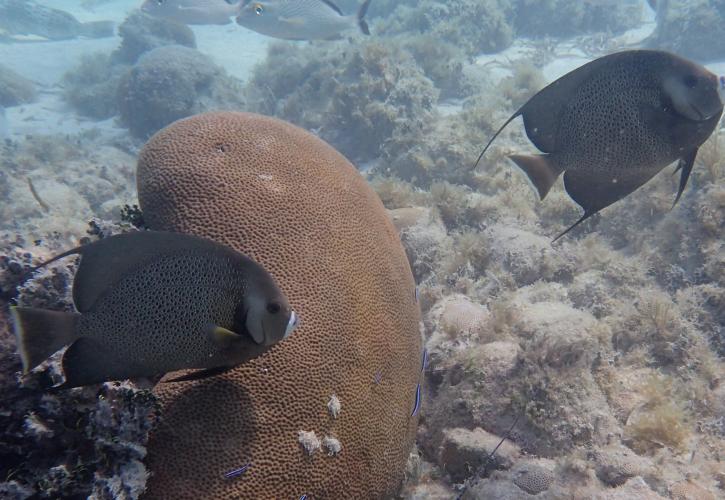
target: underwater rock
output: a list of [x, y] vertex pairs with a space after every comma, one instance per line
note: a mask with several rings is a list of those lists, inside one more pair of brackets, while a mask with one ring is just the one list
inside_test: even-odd
[[515, 27], [518, 34], [528, 37], [537, 38], [548, 36], [565, 38], [590, 32], [619, 33], [639, 26], [643, 17], [643, 3], [635, 0], [607, 1], [547, 0], [518, 0], [515, 10]]
[[118, 114], [118, 102], [117, 98], [118, 88], [123, 75], [128, 71], [128, 66], [113, 63], [111, 56], [101, 53], [84, 56], [78, 66], [67, 72], [63, 77], [64, 89], [63, 96], [80, 114], [99, 120], [105, 120]]
[[710, 491], [702, 486], [691, 480], [684, 480], [686, 481], [681, 481], [674, 484], [669, 488], [670, 495], [673, 500], [716, 500], [716, 496]]
[[119, 63], [131, 65], [135, 63], [141, 55], [156, 48], [168, 45], [179, 45], [191, 48], [196, 48], [196, 42], [194, 33], [188, 26], [149, 16], [139, 11], [133, 11], [119, 27], [119, 35], [122, 39], [121, 44], [112, 55], [112, 60]]
[[551, 246], [550, 239], [507, 224], [495, 224], [484, 232], [492, 255], [490, 260], [495, 262], [501, 273], [509, 273], [518, 285], [523, 286], [531, 284], [538, 280], [568, 281], [574, 275], [575, 263], [573, 256], [564, 249], [555, 249]]
[[193, 49], [176, 45], [167, 45], [153, 50], [144, 54], [123, 79], [118, 90], [118, 98], [121, 120], [135, 137], [146, 139], [165, 126], [179, 119], [213, 108], [235, 109], [243, 107], [240, 84], [221, 68], [215, 65], [208, 57]]
[[373, 25], [377, 33], [389, 35], [404, 33], [425, 33], [456, 46], [463, 50], [469, 57], [482, 53], [495, 53], [507, 48], [513, 41], [514, 31], [513, 27], [514, 9], [512, 3], [504, 0], [450, 0], [445, 2], [438, 0], [422, 0], [409, 6], [403, 2], [396, 2], [397, 6], [393, 12], [378, 20]]
[[625, 483], [618, 487], [600, 492], [592, 496], [593, 500], [630, 500], [634, 499], [641, 500], [663, 500], [666, 498], [652, 490], [642, 477], [637, 476], [630, 479]]
[[657, 2], [657, 26], [653, 34], [644, 42], [647, 47], [671, 51], [702, 62], [720, 60], [725, 52], [725, 0], [670, 0]]
[[82, 36], [90, 38], [100, 38], [113, 36], [113, 23], [109, 21], [101, 21], [82, 23], [70, 14], [66, 12], [48, 7], [30, 0], [0, 0], [0, 40], [6, 38], [11, 41], [37, 41], [45, 39], [56, 40], [64, 40]]
[[[164, 404], [163, 423], [155, 430], [149, 448], [149, 497], [178, 499], [189, 493], [206, 498], [298, 498], [303, 493], [315, 498], [384, 497], [395, 494], [401, 485], [419, 420], [411, 415], [421, 371], [419, 315], [413, 278], [396, 230], [375, 193], [346, 158], [313, 135], [281, 121], [253, 114], [224, 112], [203, 114], [177, 122], [156, 134], [140, 153], [138, 173], [139, 199], [146, 223], [153, 229], [191, 232], [224, 242], [258, 261], [271, 273], [300, 316], [300, 328], [289, 339], [258, 358], [217, 377], [195, 383], [163, 384], [155, 389]], [[344, 448], [334, 458], [320, 452], [307, 457], [296, 440], [300, 429], [338, 438]], [[253, 460], [250, 470], [241, 480], [226, 481], [223, 474]], [[345, 405], [337, 420], [330, 417], [327, 406], [332, 391]]]
[[270, 47], [267, 59], [255, 69], [252, 77], [246, 88], [252, 110], [285, 119], [316, 133], [353, 161], [362, 162], [378, 158], [382, 150], [391, 155], [410, 147], [417, 141], [421, 130], [428, 126], [436, 115], [434, 109], [439, 93], [431, 80], [427, 78], [412, 56], [398, 45], [381, 40], [372, 40], [341, 47], [337, 44], [302, 47], [286, 44], [275, 44]]
[[[501, 442], [501, 437], [489, 433], [479, 427], [472, 430], [460, 428], [443, 430], [443, 440], [440, 450], [439, 463], [441, 463], [453, 482], [460, 483], [472, 476], [479, 468], [492, 469], [509, 469], [520, 456], [520, 449], [515, 444], [505, 441], [499, 446]], [[495, 454], [490, 458], [495, 448]]]
[[486, 307], [479, 304], [474, 304], [468, 297], [461, 295], [453, 295], [443, 299], [429, 312], [429, 321], [438, 325], [443, 333], [452, 339], [473, 337], [481, 339], [484, 334], [490, 329], [490, 313]]
[[8, 68], [0, 65], [0, 107], [9, 107], [32, 102], [36, 99], [36, 93], [34, 84], [30, 81]]
[[619, 486], [625, 483], [630, 479], [636, 476], [642, 476], [650, 470], [651, 464], [647, 459], [639, 456], [627, 448], [622, 446], [611, 446], [596, 451], [594, 455], [596, 475], [600, 480], [609, 486]]
[[549, 467], [545, 467], [534, 461], [528, 461], [526, 462], [517, 464], [511, 472], [514, 484], [524, 491], [532, 495], [536, 495], [549, 489], [550, 486], [554, 480], [555, 476], [553, 472]]

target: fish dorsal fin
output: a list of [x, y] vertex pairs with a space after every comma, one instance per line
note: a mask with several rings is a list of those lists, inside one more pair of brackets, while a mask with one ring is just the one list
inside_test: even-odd
[[338, 14], [341, 16], [344, 16], [344, 14], [338, 6], [330, 0], [319, 0], [323, 3], [327, 5], [332, 9]]
[[42, 264], [38, 268], [72, 254], [79, 254], [82, 259], [75, 275], [73, 287], [73, 298], [76, 309], [81, 313], [89, 311], [101, 296], [114, 285], [131, 272], [160, 256], [199, 250], [210, 255], [228, 255], [234, 258], [246, 260], [244, 256], [223, 245], [199, 237], [178, 233], [154, 231], [136, 231], [128, 233], [115, 235], [65, 252]]
[[522, 115], [527, 135], [534, 145], [541, 151], [547, 153], [553, 153], [556, 149], [556, 141], [562, 113], [568, 103], [576, 93], [578, 88], [587, 80], [603, 67], [628, 54], [627, 52], [609, 55], [590, 62], [566, 74], [550, 84], [540, 91], [525, 103], [517, 113]]

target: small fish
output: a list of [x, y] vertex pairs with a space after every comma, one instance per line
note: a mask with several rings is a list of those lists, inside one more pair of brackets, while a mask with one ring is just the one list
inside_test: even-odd
[[301, 496], [300, 496], [299, 500], [306, 500], [308, 499], [308, 495], [304, 494]]
[[240, 476], [241, 475], [247, 471], [251, 466], [251, 464], [247, 464], [241, 467], [230, 471], [224, 474], [224, 478], [228, 479]]
[[374, 381], [376, 385], [379, 385], [381, 383], [382, 379], [382, 373], [379, 369], [375, 374], [374, 377]]
[[476, 166], [498, 134], [515, 118], [522, 115], [527, 135], [543, 155], [510, 155], [511, 159], [526, 173], [543, 200], [556, 180], [563, 172], [566, 191], [584, 210], [583, 216], [553, 241], [563, 236], [586, 219], [633, 192], [674, 161], [679, 161], [677, 169], [681, 174], [679, 187], [675, 200], [676, 205], [685, 188], [700, 145], [712, 134], [720, 119], [725, 101], [725, 83], [703, 67], [686, 59], [666, 52], [653, 50], [630, 50], [601, 57], [567, 74], [541, 90], [509, 118], [488, 143], [479, 157]]
[[422, 361], [421, 372], [424, 372], [428, 365], [429, 361], [429, 355], [427, 349], [428, 348], [424, 348], [422, 357]]
[[206, 239], [185, 234], [149, 231], [140, 231], [113, 236], [62, 253], [39, 267], [76, 253], [82, 257], [73, 282], [73, 301], [78, 312], [53, 311], [27, 307], [11, 307], [24, 374], [68, 344], [62, 360], [65, 383], [52, 389], [61, 389], [114, 380], [155, 376], [176, 370], [198, 368], [202, 370], [180, 380], [187, 380], [217, 374], [263, 353], [271, 346], [289, 336], [297, 324], [297, 316], [272, 278], [259, 264], [228, 247]]
[[418, 382], [416, 390], [414, 407], [410, 417], [415, 416], [416, 416], [420, 409], [421, 401], [421, 384], [419, 383]]
[[261, 34], [277, 38], [292, 40], [309, 40], [330, 39], [349, 29], [358, 28], [366, 35], [370, 34], [368, 26], [364, 18], [370, 4], [371, 0], [365, 0], [359, 8], [357, 15], [346, 15], [330, 0], [267, 0], [257, 1], [245, 0], [240, 13], [236, 19], [238, 24]]
[[414, 298], [416, 303], [419, 303], [419, 287], [416, 286], [415, 289], [414, 294]]
[[239, 14], [242, 4], [242, 0], [231, 3], [224, 0], [145, 0], [141, 7], [142, 11], [149, 15], [188, 25], [224, 25], [232, 23], [232, 18]]

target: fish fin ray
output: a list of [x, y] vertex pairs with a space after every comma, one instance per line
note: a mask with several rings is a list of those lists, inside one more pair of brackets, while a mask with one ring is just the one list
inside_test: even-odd
[[680, 180], [677, 194], [672, 206], [673, 209], [679, 201], [687, 185], [698, 151], [697, 147], [679, 160], [675, 173], [679, 170], [681, 170]]
[[500, 134], [506, 127], [507, 125], [521, 114], [520, 108], [518, 111], [509, 117], [506, 121], [495, 133], [491, 138], [482, 151], [479, 155], [473, 167], [473, 169], [477, 168], [481, 160], [493, 142]]
[[551, 155], [510, 155], [509, 157], [528, 177], [537, 190], [542, 201], [545, 198], [552, 186], [563, 171], [552, 159]]
[[573, 224], [564, 231], [558, 235], [553, 239], [551, 243], [553, 244], [561, 238], [566, 235], [576, 227], [589, 218], [597, 213], [597, 211], [593, 212], [585, 212], [583, 216]]
[[234, 366], [221, 366], [207, 369], [197, 370], [174, 378], [163, 380], [162, 383], [180, 382], [185, 381], [200, 380], [222, 374], [234, 368]]
[[341, 16], [344, 16], [344, 14], [340, 8], [333, 2], [330, 0], [321, 0], [322, 2], [323, 3], [327, 5], [332, 9], [338, 14]]
[[370, 32], [369, 27], [365, 19], [364, 19], [367, 13], [367, 11], [372, 0], [365, 0], [360, 7], [357, 14], [357, 22], [363, 34], [369, 36]]
[[78, 338], [76, 327], [80, 315], [76, 313], [57, 311], [26, 307], [10, 307], [18, 346], [18, 350], [22, 361], [24, 374], [37, 366], [63, 347], [71, 343]]

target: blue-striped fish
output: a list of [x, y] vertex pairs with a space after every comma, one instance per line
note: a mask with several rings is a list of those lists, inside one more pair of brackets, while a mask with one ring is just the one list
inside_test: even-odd
[[410, 417], [415, 416], [416, 416], [420, 409], [421, 403], [421, 386], [418, 382], [416, 390], [414, 407]]
[[367, 35], [371, 34], [364, 18], [371, 0], [365, 0], [359, 9], [357, 15], [345, 15], [332, 0], [262, 0], [258, 1], [246, 0], [236, 20], [238, 24], [261, 34], [277, 38], [292, 40], [311, 40], [329, 39], [335, 37], [344, 31], [357, 28]]
[[241, 475], [247, 471], [251, 466], [251, 464], [247, 464], [241, 467], [230, 471], [224, 474], [224, 478], [228, 479], [240, 476]]

